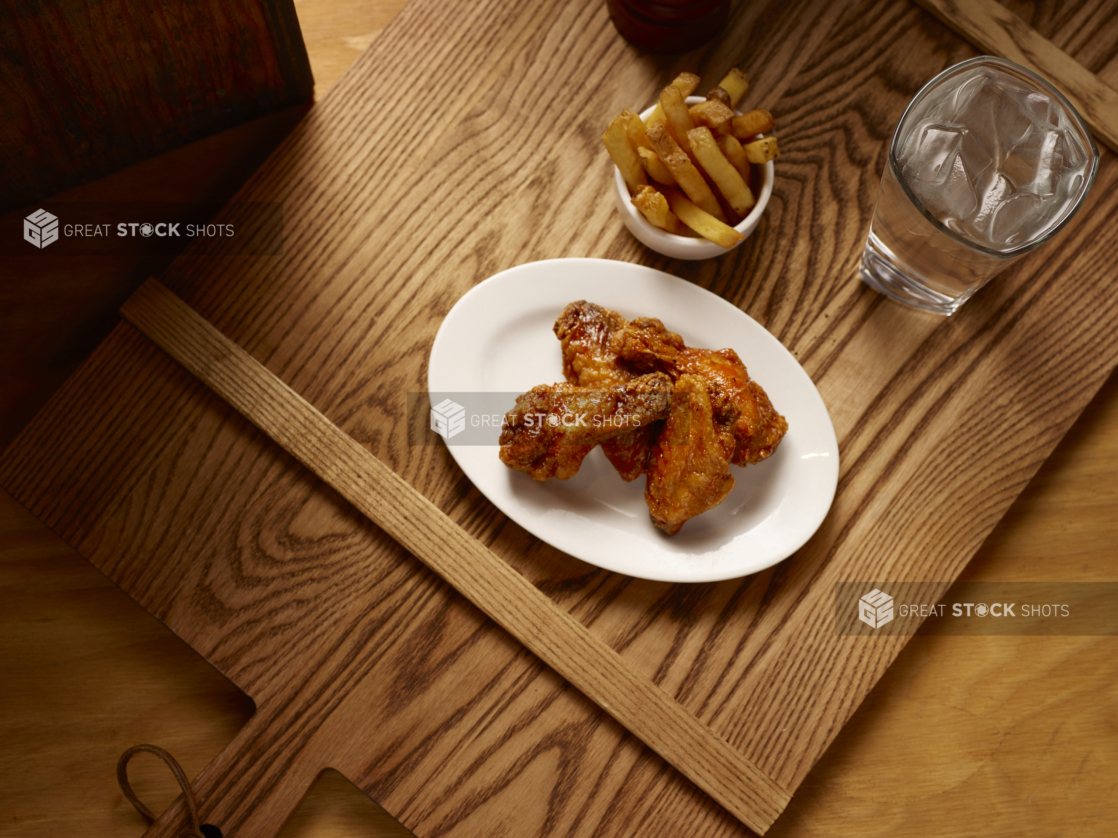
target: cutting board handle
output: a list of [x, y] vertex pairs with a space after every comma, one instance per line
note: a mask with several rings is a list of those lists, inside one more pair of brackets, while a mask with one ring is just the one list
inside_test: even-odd
[[[276, 714], [258, 711], [241, 731], [191, 783], [202, 824], [216, 825], [224, 838], [275, 838], [325, 768], [304, 749], [297, 720], [279, 718]], [[180, 796], [147, 830], [144, 838], [176, 838], [190, 825], [184, 798]]]

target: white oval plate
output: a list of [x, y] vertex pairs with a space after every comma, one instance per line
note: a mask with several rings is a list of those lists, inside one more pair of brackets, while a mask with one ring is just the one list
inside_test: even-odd
[[[789, 423], [789, 430], [774, 456], [758, 464], [732, 470], [737, 486], [721, 505], [687, 522], [679, 535], [668, 536], [652, 525], [644, 499], [644, 478], [625, 484], [598, 448], [587, 457], [576, 477], [540, 482], [506, 467], [498, 458], [499, 427], [491, 429], [492, 444], [446, 444], [456, 462], [483, 494], [514, 521], [549, 544], [595, 566], [636, 577], [671, 582], [705, 582], [741, 577], [769, 567], [794, 553], [819, 528], [835, 497], [839, 465], [837, 440], [826, 406], [808, 375], [780, 342], [739, 308], [695, 285], [646, 266], [598, 259], [561, 259], [524, 264], [494, 275], [466, 293], [446, 316], [433, 343], [428, 374], [430, 393], [523, 393], [537, 385], [563, 381], [560, 345], [551, 328], [566, 304], [581, 298], [615, 310], [630, 319], [640, 316], [659, 318], [691, 346], [734, 349]], [[512, 396], [502, 410], [513, 408]]]

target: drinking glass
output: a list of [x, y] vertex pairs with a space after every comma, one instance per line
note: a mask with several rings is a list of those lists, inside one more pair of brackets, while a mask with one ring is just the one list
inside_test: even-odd
[[994, 276], [1060, 231], [1074, 215], [1094, 182], [1099, 152], [1080, 115], [1061, 93], [1039, 76], [1009, 61], [983, 55], [946, 69], [920, 90], [901, 117], [892, 140], [860, 268], [862, 281], [896, 301], [949, 316]]

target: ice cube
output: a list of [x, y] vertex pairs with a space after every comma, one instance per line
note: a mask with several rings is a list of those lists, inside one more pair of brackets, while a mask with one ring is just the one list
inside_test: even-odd
[[947, 97], [942, 118], [946, 121], [958, 121], [958, 116], [976, 94], [986, 86], [993, 78], [979, 69], [973, 76], [962, 83], [953, 91], [953, 95]]
[[945, 224], [954, 219], [969, 218], [977, 207], [977, 198], [975, 193], [974, 182], [961, 155], [957, 152], [946, 167], [948, 172], [936, 184], [919, 181], [907, 181], [912, 191], [930, 213]]
[[978, 132], [971, 130], [965, 130], [962, 136], [960, 146], [960, 153], [972, 178], [972, 182], [976, 182], [985, 175], [996, 168], [997, 160], [997, 152], [996, 141], [991, 143], [992, 138], [988, 135], [984, 138]]
[[998, 108], [1002, 94], [999, 86], [994, 81], [986, 80], [984, 84], [978, 88], [962, 107], [955, 112], [952, 123], [966, 130], [962, 140], [962, 152], [971, 173], [976, 176], [995, 164], [998, 152]]
[[994, 214], [1014, 193], [1013, 186], [1005, 176], [998, 172], [986, 189], [982, 192], [977, 210], [969, 220], [968, 224], [976, 238], [982, 239], [986, 237]]
[[905, 154], [902, 167], [906, 180], [910, 183], [915, 181], [932, 184], [939, 183], [950, 174], [953, 160], [961, 143], [962, 131], [956, 127], [929, 122], [913, 131], [913, 138]]
[[1024, 140], [1011, 148], [998, 170], [1009, 178], [1016, 190], [1029, 192], [1039, 196], [1052, 195], [1056, 190], [1060, 174], [1065, 170], [1062, 133], [1048, 128], [1034, 127]]
[[996, 249], [1012, 247], [1025, 243], [1040, 231], [1045, 203], [1038, 195], [1027, 193], [1018, 193], [1003, 201], [993, 213], [989, 231], [989, 243]]
[[1032, 94], [1030, 90], [1007, 80], [996, 84], [997, 93], [993, 98], [996, 109], [996, 137], [999, 156], [1003, 157], [1014, 147], [1039, 126], [1050, 128], [1046, 118], [1042, 121], [1038, 119], [1028, 98]]
[[1041, 167], [1041, 155], [1039, 150], [1033, 149], [1014, 149], [1003, 162], [1000, 170], [1011, 182], [1017, 191], [1025, 191], [1040, 195], [1050, 195], [1054, 190], [1056, 182], [1054, 178], [1043, 179], [1038, 177], [1038, 172]]
[[1055, 127], [1059, 127], [1061, 111], [1058, 105], [1052, 98], [1045, 94], [1037, 92], [1030, 92], [1024, 98], [1024, 107], [1036, 123], [1047, 124]]
[[1057, 131], [1047, 131], [1040, 146], [1037, 167], [1035, 177], [1030, 184], [1021, 186], [1022, 190], [1038, 195], [1049, 195], [1055, 193], [1057, 177], [1065, 168], [1064, 157], [1059, 149], [1063, 146], [1061, 133]]

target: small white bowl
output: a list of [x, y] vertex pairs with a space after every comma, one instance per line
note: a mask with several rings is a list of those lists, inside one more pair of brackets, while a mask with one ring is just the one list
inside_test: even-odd
[[[615, 189], [614, 194], [615, 203], [625, 225], [636, 238], [648, 247], [666, 256], [686, 260], [699, 260], [713, 258], [730, 252], [733, 248], [724, 248], [703, 238], [680, 236], [666, 232], [648, 222], [631, 201], [628, 189], [620, 172], [615, 165], [614, 170]], [[775, 174], [773, 161], [754, 167], [761, 175], [759, 192], [756, 203], [747, 217], [734, 227], [747, 239], [756, 228], [772, 194]], [[689, 106], [705, 100], [701, 97], [691, 96], [685, 100]], [[640, 114], [641, 118], [646, 119], [654, 109], [654, 105]]]

